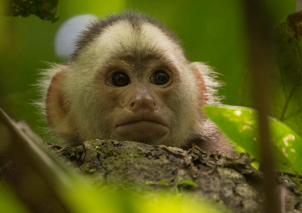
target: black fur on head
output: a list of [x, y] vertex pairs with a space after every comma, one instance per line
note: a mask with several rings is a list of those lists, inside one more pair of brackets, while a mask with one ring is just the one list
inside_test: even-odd
[[180, 46], [180, 41], [173, 32], [167, 30], [165, 26], [157, 21], [145, 15], [138, 12], [127, 11], [122, 13], [116, 14], [112, 14], [107, 16], [103, 19], [96, 21], [90, 25], [87, 29], [83, 31], [79, 39], [76, 44], [76, 48], [72, 55], [71, 56], [71, 61], [75, 61], [77, 58], [82, 49], [95, 39], [98, 35], [102, 34], [105, 28], [106, 28], [113, 25], [113, 24], [122, 20], [126, 20], [130, 22], [134, 29], [138, 28], [144, 23], [149, 23], [159, 28], [166, 35], [170, 38], [177, 44]]

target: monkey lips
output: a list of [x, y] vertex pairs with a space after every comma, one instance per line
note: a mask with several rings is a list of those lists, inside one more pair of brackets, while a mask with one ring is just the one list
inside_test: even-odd
[[149, 142], [153, 141], [152, 144], [154, 144], [154, 140], [158, 140], [165, 136], [169, 131], [169, 126], [167, 122], [162, 118], [157, 116], [142, 116], [137, 115], [133, 116], [126, 116], [119, 120], [115, 126], [114, 132], [118, 135], [119, 140], [132, 140], [147, 143], [151, 143]]

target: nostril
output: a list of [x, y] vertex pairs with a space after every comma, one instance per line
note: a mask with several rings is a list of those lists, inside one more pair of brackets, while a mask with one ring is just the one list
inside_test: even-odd
[[153, 100], [152, 100], [149, 98], [144, 98], [140, 99], [137, 99], [130, 102], [128, 106], [132, 111], [136, 111], [141, 109], [145, 110], [146, 109], [153, 111], [154, 111], [157, 105], [157, 103]]
[[141, 88], [140, 90], [135, 92], [135, 93], [131, 98], [128, 103], [128, 109], [132, 111], [144, 110], [148, 110], [153, 111], [155, 110], [157, 104], [153, 96], [150, 91], [145, 88]]

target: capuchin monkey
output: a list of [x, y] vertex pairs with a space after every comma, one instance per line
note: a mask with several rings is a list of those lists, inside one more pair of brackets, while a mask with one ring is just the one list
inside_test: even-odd
[[213, 77], [214, 73], [209, 66], [199, 62], [190, 62], [186, 57], [179, 41], [173, 33], [168, 30], [161, 24], [139, 13], [126, 12], [121, 14], [111, 15], [92, 24], [82, 34], [76, 44], [76, 48], [66, 65], [55, 65], [50, 69], [46, 70], [45, 75], [50, 80], [44, 79], [41, 84], [45, 91], [45, 111], [48, 123], [53, 132], [70, 145], [78, 145], [85, 141], [93, 139], [110, 139], [124, 141], [135, 141], [153, 145], [164, 145], [185, 148], [191, 148], [193, 143], [209, 153], [221, 153], [228, 156], [233, 156], [233, 149], [226, 138], [206, 116], [202, 108], [205, 104], [219, 104], [219, 97], [215, 94], [219, 84]]

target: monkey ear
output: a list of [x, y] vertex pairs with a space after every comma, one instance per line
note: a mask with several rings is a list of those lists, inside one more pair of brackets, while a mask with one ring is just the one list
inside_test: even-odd
[[198, 87], [200, 96], [199, 97], [200, 100], [202, 105], [203, 105], [207, 104], [208, 100], [208, 93], [207, 88], [204, 77], [202, 76], [207, 76], [207, 72], [209, 68], [208, 66], [203, 64], [199, 62], [194, 62], [190, 64], [190, 68], [196, 80], [197, 86]]
[[75, 128], [75, 123], [70, 114], [70, 110], [69, 103], [64, 92], [63, 88], [65, 84], [66, 79], [66, 75], [68, 67], [64, 66], [59, 68], [59, 69], [53, 77], [48, 88], [46, 98], [46, 114], [48, 123], [51, 128], [57, 133], [61, 135], [71, 134]]

